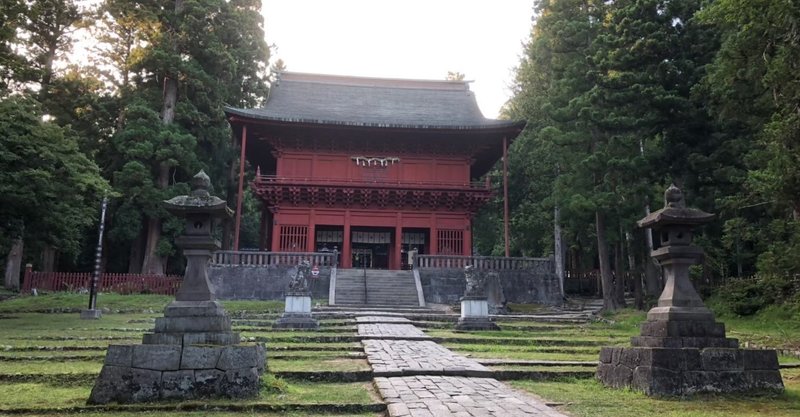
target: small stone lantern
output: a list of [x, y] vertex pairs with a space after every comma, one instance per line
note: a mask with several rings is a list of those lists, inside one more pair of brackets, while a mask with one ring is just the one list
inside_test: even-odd
[[215, 299], [214, 290], [208, 279], [208, 267], [213, 251], [219, 249], [219, 244], [212, 236], [214, 220], [232, 215], [223, 200], [209, 194], [210, 178], [202, 170], [191, 179], [192, 190], [190, 195], [176, 197], [163, 203], [169, 212], [186, 219], [184, 231], [175, 243], [183, 249], [187, 262], [184, 278], [174, 300], [166, 307], [164, 316], [156, 319], [154, 332], [144, 334], [142, 345], [110, 345], [100, 374], [87, 401], [91, 404], [147, 402], [161, 400], [189, 399], [209, 397], [251, 397], [258, 394], [261, 376], [266, 366], [266, 351], [263, 344], [240, 345], [240, 335], [231, 331], [231, 319]]
[[742, 392], [762, 390], [783, 390], [779, 367], [775, 350], [738, 349], [738, 339], [726, 338], [724, 324], [716, 322], [713, 313], [706, 307], [689, 279], [689, 267], [702, 261], [703, 249], [692, 245], [693, 228], [714, 220], [714, 215], [695, 209], [686, 207], [682, 191], [672, 184], [665, 192], [665, 207], [647, 216], [637, 223], [640, 228], [652, 228], [662, 246], [652, 252], [652, 256], [661, 264], [666, 283], [657, 305], [648, 312], [647, 319], [641, 326], [641, 335], [631, 339], [632, 347], [619, 348], [605, 347], [601, 350], [597, 376], [604, 385], [616, 388], [630, 387], [650, 395], [689, 395], [701, 392]]

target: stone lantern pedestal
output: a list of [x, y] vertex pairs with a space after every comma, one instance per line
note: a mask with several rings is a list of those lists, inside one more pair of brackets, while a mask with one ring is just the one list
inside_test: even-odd
[[651, 254], [662, 265], [666, 284], [656, 306], [648, 312], [647, 320], [642, 324], [640, 336], [631, 338], [632, 347], [604, 347], [601, 351], [597, 377], [604, 385], [616, 388], [630, 387], [650, 395], [688, 395], [704, 392], [741, 392], [765, 390], [784, 390], [775, 350], [739, 349], [737, 339], [726, 337], [723, 323], [716, 322], [713, 314], [703, 303], [689, 279], [689, 267], [702, 261], [703, 253], [701, 249], [691, 245], [693, 227], [712, 221], [714, 215], [686, 207], [681, 190], [672, 185], [665, 193], [666, 207], [649, 215], [638, 222], [639, 227], [653, 228], [660, 240], [662, 246]]
[[110, 345], [101, 371], [92, 390], [88, 404], [150, 402], [160, 400], [189, 399], [212, 397], [248, 397], [257, 395], [260, 387], [260, 376], [266, 368], [266, 350], [263, 344], [240, 344], [240, 335], [231, 331], [231, 319], [216, 300], [213, 288], [208, 279], [207, 268], [213, 252], [220, 246], [212, 237], [214, 219], [231, 215], [223, 200], [209, 194], [210, 180], [202, 171], [192, 179], [192, 195], [176, 197], [163, 203], [169, 211], [186, 219], [184, 234], [175, 243], [184, 250], [187, 261], [184, 279], [174, 301], [167, 306], [163, 317], [157, 318], [153, 332], [145, 334], [141, 345]]
[[469, 265], [465, 268], [466, 288], [465, 295], [461, 299], [461, 315], [455, 327], [458, 330], [474, 331], [475, 330], [500, 330], [496, 323], [492, 322], [489, 317], [488, 298], [485, 294], [486, 278], [483, 272], [476, 271], [473, 266]]
[[306, 259], [297, 265], [295, 276], [291, 279], [285, 302], [285, 311], [279, 319], [273, 324], [273, 328], [290, 329], [318, 329], [320, 324], [312, 317], [311, 310], [311, 292], [308, 287], [308, 283], [307, 278], [310, 273], [310, 264]]

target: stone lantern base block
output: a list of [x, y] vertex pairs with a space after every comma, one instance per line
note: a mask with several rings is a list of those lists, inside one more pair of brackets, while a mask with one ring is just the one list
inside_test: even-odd
[[651, 396], [673, 396], [690, 395], [698, 393], [719, 393], [773, 391], [782, 391], [784, 388], [779, 370], [776, 351], [719, 347], [694, 348], [690, 347], [676, 348], [652, 347], [603, 347], [600, 353], [600, 362], [597, 372], [597, 378], [606, 386], [616, 388], [630, 387]]
[[311, 298], [310, 294], [305, 293], [297, 294], [290, 293], [286, 295], [285, 304], [285, 312], [293, 314], [311, 314]]
[[164, 317], [156, 318], [154, 333], [146, 333], [143, 338], [143, 343], [161, 345], [173, 344], [182, 345], [202, 344], [221, 345], [235, 345], [241, 342], [239, 332], [231, 332], [232, 324], [231, 319], [226, 313], [220, 303], [216, 301], [174, 301], [165, 308]]
[[284, 329], [318, 329], [319, 325], [317, 321], [312, 318], [311, 309], [311, 295], [307, 292], [291, 292], [287, 294], [285, 301], [285, 311], [279, 319], [273, 324], [273, 328]]
[[88, 399], [88, 404], [129, 403], [221, 397], [228, 398], [244, 398], [258, 396], [261, 376], [266, 368], [266, 348], [262, 343], [252, 345], [222, 346], [137, 345], [109, 345], [104, 364]]
[[469, 331], [494, 330], [500, 330], [499, 326], [487, 317], [483, 318], [465, 318], [461, 317], [458, 321], [455, 327], [456, 330]]
[[87, 320], [96, 320], [101, 318], [102, 316], [102, 311], [97, 309], [86, 309], [81, 311], [80, 315], [80, 319]]
[[496, 324], [490, 320], [488, 312], [488, 301], [486, 297], [466, 296], [461, 299], [461, 315], [455, 327], [458, 330], [474, 331], [475, 330], [501, 330]]

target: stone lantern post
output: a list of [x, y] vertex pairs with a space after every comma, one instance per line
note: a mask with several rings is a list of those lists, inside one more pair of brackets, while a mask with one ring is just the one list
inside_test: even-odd
[[188, 260], [183, 281], [174, 300], [166, 307], [164, 316], [156, 319], [154, 332], [145, 334], [142, 345], [110, 345], [103, 367], [90, 396], [89, 403], [102, 404], [114, 401], [124, 403], [221, 396], [226, 397], [245, 397], [258, 395], [260, 376], [265, 369], [266, 353], [263, 344], [241, 345], [239, 334], [231, 331], [231, 320], [220, 303], [215, 300], [214, 290], [208, 279], [207, 269], [213, 251], [219, 249], [219, 243], [213, 238], [214, 220], [232, 215], [222, 199], [210, 195], [210, 178], [201, 171], [191, 179], [192, 190], [190, 195], [176, 197], [164, 202], [166, 209], [177, 216], [185, 218], [185, 229], [176, 242]]
[[486, 294], [486, 272], [478, 270], [472, 265], [467, 265], [464, 269], [466, 284], [465, 293], [461, 300], [461, 315], [456, 326], [456, 330], [500, 330], [499, 326], [490, 320], [488, 309], [488, 298]]
[[778, 368], [777, 353], [773, 350], [738, 349], [738, 339], [726, 338], [724, 324], [716, 322], [713, 313], [706, 307], [689, 279], [689, 266], [702, 262], [703, 250], [691, 244], [694, 227], [713, 221], [714, 215], [695, 209], [686, 207], [682, 191], [672, 184], [665, 192], [665, 207], [647, 216], [638, 222], [639, 228], [652, 228], [660, 241], [660, 247], [652, 252], [652, 256], [661, 264], [666, 283], [657, 305], [648, 312], [647, 319], [641, 326], [640, 336], [632, 338], [630, 348], [602, 347], [597, 376], [604, 385], [617, 388], [630, 387], [650, 395], [688, 395], [700, 392], [737, 392], [759, 390], [783, 390], [783, 385]]

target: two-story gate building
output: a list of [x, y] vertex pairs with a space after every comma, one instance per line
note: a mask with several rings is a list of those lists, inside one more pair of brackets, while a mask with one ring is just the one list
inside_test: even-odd
[[525, 122], [487, 119], [481, 114], [468, 82], [369, 78], [284, 72], [274, 86], [264, 107], [255, 109], [226, 108], [226, 113], [246, 161], [256, 168], [257, 175], [250, 185], [263, 205], [260, 249], [278, 252], [326, 252], [335, 248], [341, 253], [340, 266], [385, 269], [404, 269], [408, 263], [407, 252], [414, 248], [422, 254], [472, 255], [471, 221], [475, 211], [494, 195], [487, 181], [478, 181], [503, 155], [509, 144], [523, 129]]

